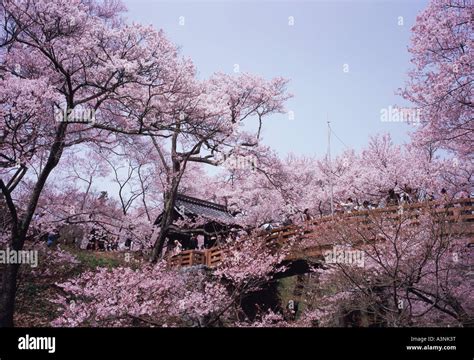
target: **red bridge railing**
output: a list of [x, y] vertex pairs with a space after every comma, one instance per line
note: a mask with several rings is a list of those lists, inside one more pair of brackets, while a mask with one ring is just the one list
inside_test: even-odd
[[[383, 216], [384, 219], [394, 220], [399, 219], [402, 215], [406, 218], [415, 219], [424, 214], [429, 213], [435, 216], [439, 217], [440, 221], [452, 223], [468, 223], [473, 226], [466, 227], [462, 230], [464, 234], [470, 234], [474, 233], [474, 199], [467, 198], [444, 202], [438, 201], [434, 201], [386, 207], [369, 210], [361, 210], [349, 212], [307, 221], [301, 224], [281, 227], [266, 232], [262, 232], [256, 236], [269, 242], [276, 241], [283, 241], [294, 236], [301, 237], [315, 233], [317, 226], [332, 221], [344, 221], [352, 223], [370, 223], [370, 216]], [[173, 267], [180, 267], [198, 265], [204, 265], [211, 268], [219, 265], [222, 261], [225, 255], [224, 250], [216, 247], [211, 249], [201, 250], [187, 250], [175, 255], [170, 258], [170, 265]]]

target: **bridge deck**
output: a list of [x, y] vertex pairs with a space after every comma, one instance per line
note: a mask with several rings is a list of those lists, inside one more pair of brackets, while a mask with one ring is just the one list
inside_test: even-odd
[[[353, 224], [368, 231], [375, 226], [374, 219], [380, 219], [387, 221], [395, 221], [402, 218], [411, 220], [412, 224], [416, 225], [419, 217], [424, 214], [430, 214], [436, 217], [438, 221], [449, 224], [447, 231], [452, 234], [465, 235], [474, 235], [474, 199], [467, 198], [446, 202], [434, 201], [381, 208], [370, 210], [355, 211], [334, 216], [327, 216], [317, 219], [306, 221], [302, 224], [285, 226], [274, 229], [269, 232], [261, 232], [256, 236], [269, 243], [281, 243], [290, 238], [317, 240], [322, 226], [330, 227], [335, 224]], [[180, 267], [196, 265], [205, 265], [209, 267], [215, 267], [221, 263], [225, 255], [225, 250], [216, 247], [205, 250], [191, 250], [183, 251], [171, 257], [169, 262], [172, 267]], [[297, 260], [302, 258], [321, 256], [323, 251], [333, 246], [333, 242], [316, 241], [316, 245], [303, 249], [296, 249], [290, 253], [287, 260]], [[474, 239], [470, 238], [470, 244], [474, 244]]]

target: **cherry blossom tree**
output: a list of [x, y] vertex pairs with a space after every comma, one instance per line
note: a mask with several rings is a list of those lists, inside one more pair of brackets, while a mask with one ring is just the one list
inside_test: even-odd
[[[47, 259], [35, 275], [50, 277], [53, 267], [75, 267], [77, 260], [62, 248], [53, 253], [38, 241], [54, 227], [79, 226], [87, 236], [93, 227], [121, 243], [131, 240], [133, 250], [142, 250], [152, 261], [111, 269], [100, 268], [82, 273], [60, 284], [61, 295], [56, 301], [62, 314], [52, 324], [56, 326], [320, 326], [331, 325], [342, 312], [370, 314], [372, 323], [393, 326], [450, 324], [472, 326], [472, 292], [465, 280], [470, 253], [465, 234], [456, 233], [439, 215], [419, 213], [415, 218], [400, 214], [396, 220], [368, 214], [363, 225], [335, 219], [315, 236], [301, 242], [269, 243], [257, 233], [261, 225], [299, 223], [330, 214], [332, 198], [338, 207], [350, 198], [353, 202], [350, 212], [369, 206], [386, 207], [392, 203], [424, 201], [443, 194], [455, 198], [472, 194], [472, 18], [472, 4], [464, 0], [433, 0], [417, 20], [410, 49], [415, 67], [402, 94], [422, 110], [422, 121], [410, 144], [396, 145], [387, 134], [374, 136], [361, 151], [347, 150], [333, 159], [291, 155], [283, 159], [263, 143], [262, 128], [272, 115], [285, 112], [288, 80], [278, 77], [268, 80], [256, 75], [216, 73], [201, 80], [191, 60], [181, 58], [175, 45], [159, 30], [126, 21], [121, 15], [125, 8], [119, 0], [0, 0], [0, 191], [0, 245], [17, 250], [36, 248]], [[219, 245], [225, 257], [216, 269], [197, 267], [176, 270], [161, 258], [169, 231], [176, 226], [186, 232], [190, 218], [173, 222], [172, 214], [178, 192], [225, 204], [245, 231]], [[261, 308], [250, 316], [244, 303], [284, 275], [288, 255], [298, 247], [315, 246], [322, 242], [364, 252], [365, 266], [325, 261], [310, 270], [318, 273], [318, 290], [313, 292], [315, 305], [304, 310], [300, 318], [290, 320], [276, 309]], [[12, 326], [20, 265], [8, 264], [2, 275], [0, 298], [0, 326]], [[438, 155], [437, 148], [449, 149], [456, 157]], [[157, 233], [153, 222], [160, 210], [163, 215]], [[207, 173], [208, 166], [222, 169], [216, 176]], [[192, 219], [195, 226], [206, 220]], [[105, 192], [100, 186], [113, 183]]]
[[201, 268], [170, 269], [165, 261], [161, 260], [155, 265], [145, 264], [135, 270], [129, 268], [99, 269], [95, 272], [87, 272], [65, 283], [58, 285], [66, 292], [55, 301], [62, 310], [61, 316], [53, 322], [53, 326], [131, 326], [135, 325], [146, 326], [174, 327], [191, 326], [205, 327], [220, 326], [234, 326], [238, 323], [248, 321], [242, 306], [242, 300], [249, 294], [260, 289], [275, 273], [283, 271], [284, 267], [279, 266], [282, 260], [287, 254], [287, 247], [277, 252], [259, 241], [242, 238], [228, 248], [227, 255], [222, 265], [214, 271]]
[[472, 153], [473, 135], [474, 131], [472, 113], [473, 106], [472, 99], [474, 55], [472, 33], [473, 19], [472, 21], [473, 3], [468, 0], [432, 0], [424, 11], [418, 16], [413, 29], [410, 51], [414, 68], [408, 73], [409, 79], [405, 88], [401, 93], [403, 97], [414, 103], [421, 111], [422, 117], [421, 125], [415, 136], [417, 142], [423, 144], [431, 144], [445, 148], [464, 156]]
[[[341, 325], [337, 321], [339, 317], [362, 316], [366, 318], [365, 325], [392, 326], [437, 325], [472, 326], [474, 313], [472, 301], [472, 290], [466, 278], [471, 266], [472, 254], [466, 234], [455, 232], [449, 223], [443, 220], [443, 215], [433, 213], [420, 216], [417, 220], [403, 214], [395, 221], [389, 221], [382, 216], [373, 215], [363, 224], [337, 224], [330, 229], [326, 229], [318, 240], [322, 242], [327, 238], [338, 247], [336, 256], [331, 257], [333, 250], [323, 252], [324, 258], [323, 267], [317, 269], [323, 296], [316, 299], [320, 325], [325, 326]], [[351, 261], [353, 252], [361, 252], [362, 264]], [[363, 321], [357, 326], [365, 326]]]
[[217, 186], [207, 187], [212, 193], [205, 194], [207, 197], [226, 204], [229, 210], [236, 214], [236, 220], [245, 228], [252, 228], [259, 227], [267, 223], [278, 222], [282, 221], [291, 207], [284, 188], [288, 174], [284, 171], [282, 162], [270, 148], [260, 145], [250, 151], [241, 163], [227, 159], [222, 163], [223, 171], [215, 176], [214, 180]]
[[[170, 211], [188, 161], [217, 164], [214, 155], [219, 152], [229, 154], [237, 148], [253, 147], [258, 144], [263, 118], [270, 114], [283, 111], [283, 103], [288, 97], [285, 91], [286, 80], [279, 78], [269, 81], [247, 74], [234, 77], [219, 73], [207, 80], [197, 81], [191, 61], [179, 59], [175, 46], [166, 39], [163, 32], [137, 24], [127, 24], [120, 15], [124, 8], [120, 1], [23, 1], [3, 0], [0, 5], [2, 31], [1, 36], [0, 97], [1, 105], [2, 168], [11, 168], [19, 165], [23, 168], [35, 168], [37, 173], [30, 177], [33, 185], [20, 213], [7, 180], [0, 182], [2, 192], [11, 220], [11, 246], [19, 251], [23, 246], [39, 199], [49, 177], [58, 164], [65, 150], [80, 144], [111, 144], [126, 135], [144, 136], [150, 138], [166, 173], [165, 212], [159, 238], [155, 245], [153, 257], [155, 261], [161, 251], [170, 221]], [[14, 307], [15, 281], [19, 266], [8, 266], [4, 278], [0, 300], [0, 324], [11, 326]], [[256, 118], [260, 126], [256, 134], [250, 134], [239, 128], [247, 118]]]
[[[35, 163], [38, 170], [29, 196], [20, 209], [14, 200], [6, 179], [0, 182], [3, 197], [11, 219], [11, 246], [17, 251], [23, 247], [36, 206], [49, 176], [58, 163], [65, 149], [81, 143], [113, 141], [111, 133], [144, 134], [165, 126], [165, 120], [149, 115], [151, 106], [165, 113], [169, 97], [185, 89], [183, 70], [189, 68], [189, 63], [178, 59], [175, 46], [168, 41], [162, 32], [136, 24], [126, 24], [120, 16], [123, 6], [117, 1], [98, 2], [92, 1], [15, 1], [5, 0], [0, 3], [1, 23], [1, 55], [0, 76], [2, 168], [9, 168], [18, 164], [24, 167]], [[0, 325], [11, 327], [18, 265], [9, 265], [3, 278], [0, 300]]]
[[[173, 129], [163, 134], [164, 139], [153, 139], [155, 147], [166, 173], [166, 184], [164, 196], [164, 208], [163, 215], [160, 225], [160, 233], [156, 241], [151, 260], [156, 261], [162, 252], [172, 219], [172, 213], [181, 180], [189, 163], [194, 162], [216, 166], [222, 162], [223, 157], [250, 155], [259, 144], [263, 119], [270, 114], [284, 111], [283, 104], [288, 97], [285, 89], [287, 81], [281, 78], [276, 78], [270, 81], [266, 81], [260, 77], [248, 74], [234, 76], [218, 73], [202, 83], [197, 82], [190, 89], [188, 100], [175, 104]], [[259, 123], [258, 130], [254, 133], [243, 130], [244, 122], [253, 118]]]
[[[155, 104], [148, 109], [149, 113], [163, 121], [167, 125], [159, 130], [155, 128], [140, 140], [118, 136], [118, 140], [126, 150], [120, 153], [134, 154], [134, 160], [129, 160], [128, 173], [123, 181], [119, 179], [118, 167], [113, 166], [115, 181], [120, 185], [119, 197], [125, 211], [139, 195], [144, 199], [150, 184], [140, 171], [144, 163], [154, 161], [158, 164], [148, 171], [147, 179], [152, 176], [150, 171], [154, 171], [154, 175], [160, 182], [160, 186], [154, 189], [164, 192], [163, 215], [159, 235], [153, 250], [152, 260], [156, 261], [162, 250], [171, 222], [170, 216], [178, 189], [186, 191], [186, 184], [196, 181], [196, 171], [203, 171], [194, 164], [218, 166], [231, 160], [251, 159], [252, 167], [270, 177], [263, 168], [255, 165], [268, 154], [268, 150], [259, 144], [263, 118], [275, 112], [283, 112], [283, 102], [290, 96], [285, 93], [286, 80], [279, 78], [268, 81], [256, 76], [245, 74], [238, 77], [233, 77], [223, 74], [215, 74], [211, 79], [201, 82], [188, 78], [187, 91], [169, 99], [167, 105], [167, 113], [159, 106], [163, 104]], [[134, 181], [133, 172], [137, 172], [138, 177], [136, 181], [141, 187], [141, 191], [132, 191], [128, 200], [124, 200], [124, 187]], [[255, 134], [249, 133], [243, 129], [246, 119], [258, 121], [259, 127]], [[185, 69], [187, 78], [194, 76], [194, 69], [190, 66]], [[151, 221], [146, 202], [143, 200], [143, 209]], [[267, 163], [266, 169], [273, 167]], [[111, 161], [105, 160], [112, 166]]]

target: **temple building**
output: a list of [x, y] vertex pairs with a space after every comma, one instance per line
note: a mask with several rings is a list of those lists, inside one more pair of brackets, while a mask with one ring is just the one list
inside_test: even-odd
[[[173, 211], [173, 223], [168, 235], [168, 248], [173, 247], [178, 240], [184, 250], [203, 248], [209, 248], [217, 245], [225, 239], [232, 236], [240, 228], [233, 214], [232, 215], [225, 206], [178, 193]], [[163, 213], [161, 213], [154, 222], [156, 226], [160, 225], [162, 219]]]

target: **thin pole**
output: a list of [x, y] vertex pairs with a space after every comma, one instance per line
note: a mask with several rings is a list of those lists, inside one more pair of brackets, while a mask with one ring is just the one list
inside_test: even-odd
[[328, 158], [329, 168], [330, 174], [329, 174], [330, 194], [330, 202], [331, 216], [334, 216], [333, 191], [332, 168], [331, 153], [331, 147], [330, 143], [331, 139], [331, 134], [330, 121], [328, 120], [329, 116], [327, 114], [328, 134]]

